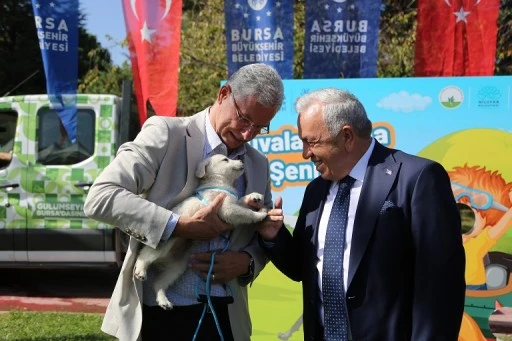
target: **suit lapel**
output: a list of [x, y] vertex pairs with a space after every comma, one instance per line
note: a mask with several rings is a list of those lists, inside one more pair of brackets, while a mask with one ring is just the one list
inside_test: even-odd
[[202, 160], [205, 137], [205, 113], [204, 111], [194, 116], [187, 128], [186, 144], [187, 154], [187, 179], [184, 187], [174, 200], [175, 204], [180, 202], [193, 193], [198, 183], [195, 174], [197, 166]]
[[352, 280], [365, 252], [374, 229], [380, 210], [388, 195], [400, 169], [401, 163], [397, 163], [387, 149], [376, 142], [375, 148], [370, 158], [357, 208], [354, 224], [349, 266], [348, 281], [347, 287], [349, 288]]

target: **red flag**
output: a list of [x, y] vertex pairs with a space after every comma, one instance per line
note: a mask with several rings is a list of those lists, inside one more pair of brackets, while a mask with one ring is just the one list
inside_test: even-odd
[[128, 39], [135, 91], [141, 124], [147, 119], [147, 100], [157, 115], [175, 116], [178, 96], [178, 77], [182, 5], [182, 0], [123, 0], [123, 7]]
[[468, 76], [493, 75], [494, 71], [497, 34], [497, 21], [500, 4], [500, 0], [418, 0], [417, 31], [415, 51], [415, 76]]

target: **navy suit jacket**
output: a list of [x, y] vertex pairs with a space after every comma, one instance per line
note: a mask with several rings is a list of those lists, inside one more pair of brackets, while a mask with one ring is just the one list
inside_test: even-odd
[[[457, 340], [464, 307], [465, 287], [464, 273], [465, 259], [462, 242], [460, 216], [451, 190], [449, 177], [443, 167], [437, 163], [385, 147], [376, 142], [375, 147], [369, 161], [355, 217], [350, 258], [346, 296], [352, 340], [363, 340], [395, 341], [404, 340], [423, 341], [430, 340]], [[303, 287], [304, 339], [317, 341], [323, 339], [323, 329], [320, 317], [321, 294], [318, 282], [317, 231], [324, 204], [331, 182], [318, 177], [307, 186], [293, 235], [285, 228], [281, 228], [272, 246], [266, 245], [268, 255], [276, 267], [291, 279], [302, 282]]]

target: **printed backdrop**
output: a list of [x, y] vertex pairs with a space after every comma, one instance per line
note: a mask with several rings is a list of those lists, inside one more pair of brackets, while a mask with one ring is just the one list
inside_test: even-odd
[[[485, 255], [485, 259], [472, 256], [474, 249], [469, 243], [464, 243], [468, 268], [482, 269], [485, 261], [489, 272], [480, 274], [487, 285], [486, 290], [467, 290], [466, 311], [461, 333], [468, 340], [480, 340], [484, 337], [492, 338], [504, 331], [496, 328], [494, 307], [498, 302], [511, 312], [501, 317], [508, 321], [508, 330], [512, 333], [512, 286], [510, 276], [512, 265], [508, 260], [512, 253], [512, 156], [512, 76], [497, 77], [409, 78], [391, 79], [285, 80], [285, 102], [272, 123], [270, 134], [256, 137], [250, 144], [267, 155], [270, 161], [273, 197], [282, 196], [287, 226], [293, 228], [305, 187], [318, 174], [312, 163], [301, 158], [302, 145], [297, 133], [294, 103], [298, 96], [315, 89], [326, 87], [334, 87], [350, 91], [361, 100], [373, 124], [373, 136], [384, 145], [440, 162], [450, 174], [453, 190], [455, 181], [463, 186], [467, 198], [475, 193], [483, 194], [487, 199], [485, 207], [470, 207], [477, 213], [484, 214], [490, 208], [497, 207], [493, 224], [488, 220], [488, 226], [502, 229], [502, 235], [489, 250], [476, 250]], [[300, 326], [301, 306], [301, 285], [285, 278], [271, 265], [254, 283], [250, 297], [254, 331], [253, 340], [278, 340], [278, 333], [287, 331], [296, 321]], [[462, 169], [476, 179], [474, 183], [462, 183], [457, 174]], [[460, 188], [453, 192], [459, 197], [458, 202], [472, 204], [461, 195]], [[288, 340], [302, 340], [301, 329]], [[473, 275], [466, 271], [466, 281], [470, 283]]]

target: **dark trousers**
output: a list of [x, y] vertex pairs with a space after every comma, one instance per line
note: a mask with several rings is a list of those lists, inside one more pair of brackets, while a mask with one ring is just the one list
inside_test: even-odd
[[[200, 304], [187, 306], [176, 306], [171, 310], [167, 311], [158, 306], [149, 306], [143, 305], [143, 314], [141, 335], [143, 341], [192, 341], [203, 312], [204, 304]], [[196, 338], [197, 341], [208, 341], [221, 340], [215, 321], [214, 316], [208, 308], [202, 320], [201, 325]], [[227, 304], [219, 304], [214, 306], [215, 313], [225, 341], [233, 341], [233, 338], [230, 325]]]

